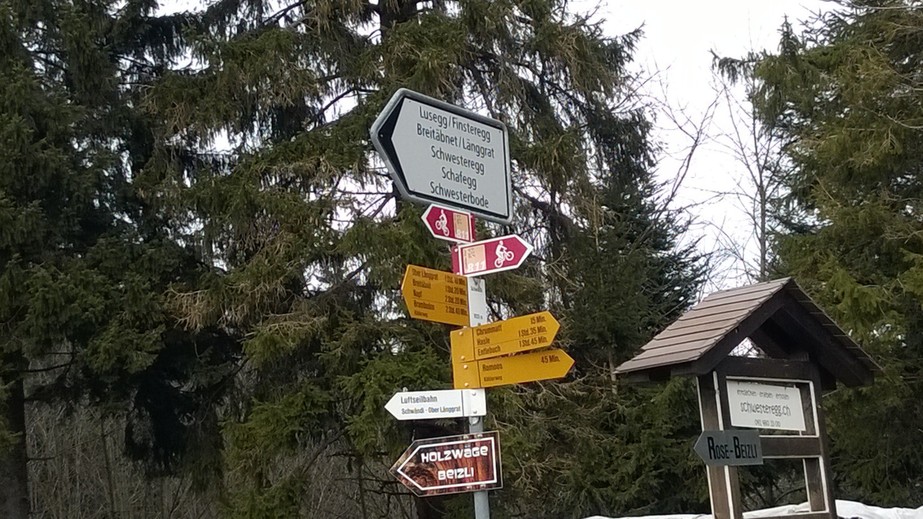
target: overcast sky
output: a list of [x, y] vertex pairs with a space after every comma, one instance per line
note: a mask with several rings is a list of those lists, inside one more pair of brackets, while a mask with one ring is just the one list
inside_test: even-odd
[[[786, 15], [796, 27], [814, 13], [832, 8], [833, 2], [822, 0], [574, 0], [570, 6], [581, 13], [596, 9], [597, 17], [605, 20], [606, 33], [611, 36], [623, 34], [642, 26], [644, 34], [636, 51], [633, 70], [650, 79], [646, 84], [646, 94], [667, 104], [678, 117], [687, 117], [695, 124], [702, 121], [703, 114], [716, 97], [711, 68], [711, 49], [723, 56], [742, 56], [749, 50], [775, 50], [778, 42], [778, 30]], [[674, 207], [690, 207], [696, 222], [686, 238], [691, 241], [701, 237], [700, 244], [706, 251], [714, 251], [730, 245], [728, 240], [747, 245], [749, 230], [740, 202], [728, 197], [717, 201], [714, 192], [732, 190], [743, 172], [722, 146], [719, 139], [715, 138], [698, 146], [674, 203]], [[676, 180], [691, 141], [662, 113], [657, 116], [654, 138], [663, 148], [658, 168], [659, 178], [668, 183]], [[741, 274], [742, 265], [730, 260], [715, 265], [718, 270], [706, 292], [719, 288], [738, 286], [747, 282]], [[727, 110], [719, 107], [706, 131], [709, 136], [716, 137], [729, 128]], [[162, 13], [201, 8], [202, 0], [162, 0]], [[753, 242], [749, 241], [749, 250], [753, 251]]]
[[[643, 25], [644, 35], [636, 50], [635, 67], [652, 78], [646, 88], [648, 94], [666, 101], [676, 114], [687, 116], [698, 123], [716, 95], [711, 67], [711, 50], [722, 56], [743, 56], [750, 50], [777, 50], [780, 27], [786, 16], [796, 28], [815, 13], [831, 9], [832, 2], [819, 0], [612, 0], [602, 3], [598, 16], [605, 19], [606, 30], [611, 35], [623, 34]], [[745, 173], [721, 144], [719, 136], [729, 128], [727, 109], [725, 105], [718, 108], [707, 130], [713, 140], [707, 140], [698, 147], [674, 205], [678, 207], [697, 204], [692, 212], [698, 222], [686, 237], [691, 240], [704, 236], [700, 243], [706, 250], [721, 249], [717, 236], [724, 234], [740, 244], [748, 241], [749, 229], [740, 202], [728, 196], [720, 201], [714, 196], [716, 191], [735, 189], [735, 180]], [[661, 114], [657, 116], [655, 138], [664, 148], [658, 170], [661, 180], [672, 182], [682, 168], [681, 162], [687, 155], [691, 140], [680, 132], [667, 116]], [[721, 263], [711, 286], [705, 291], [736, 286], [748, 282], [741, 274], [741, 265], [729, 260]], [[581, 10], [599, 4], [594, 0], [577, 3]], [[751, 239], [748, 250], [753, 251], [754, 244]]]

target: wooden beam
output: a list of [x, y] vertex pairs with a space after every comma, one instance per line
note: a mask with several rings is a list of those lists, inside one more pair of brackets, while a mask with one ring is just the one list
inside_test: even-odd
[[846, 385], [852, 387], [872, 384], [874, 374], [840, 343], [812, 316], [805, 312], [804, 308], [796, 301], [789, 297], [784, 306], [773, 318], [782, 326], [788, 329], [799, 329], [808, 335], [809, 342], [801, 341], [800, 347], [810, 351], [816, 362], [834, 374], [835, 377]]
[[[736, 469], [730, 473], [728, 469], [733, 467], [707, 465], [706, 469], [713, 519], [742, 519], [742, 511], [739, 507], [735, 510], [733, 506], [733, 497], [735, 490], [739, 496], [739, 482]], [[722, 430], [722, 421], [719, 409], [717, 393], [714, 380], [714, 373], [697, 377], [697, 388], [700, 411], [702, 430]]]
[[772, 358], [787, 358], [789, 349], [794, 340], [779, 326], [770, 318], [759, 327], [750, 335], [750, 339], [767, 355]]
[[760, 438], [763, 458], [770, 459], [820, 457], [823, 451], [820, 438], [816, 436], [761, 435]]
[[755, 346], [768, 357], [773, 358], [784, 358], [787, 356], [785, 350], [782, 346], [780, 341], [775, 340], [765, 333], [762, 328], [761, 328], [754, 331], [749, 337]]
[[805, 430], [801, 435], [806, 436], [817, 436], [820, 440], [821, 456], [816, 458], [804, 458], [803, 463], [808, 501], [812, 511], [827, 511], [831, 519], [836, 519], [836, 506], [833, 494], [832, 483], [832, 475], [826, 445], [826, 434], [819, 390], [812, 390], [812, 386], [817, 389], [819, 385], [819, 377], [815, 376], [812, 381], [812, 385], [800, 384], [805, 420]]
[[690, 368], [694, 374], [702, 375], [712, 371], [719, 362], [730, 354], [732, 350], [747, 338], [781, 308], [786, 298], [784, 292], [778, 292], [752, 312], [749, 316], [742, 320], [736, 328], [727, 334], [697, 360], [691, 363]]
[[770, 379], [796, 380], [808, 381], [812, 379], [815, 368], [811, 362], [785, 359], [773, 359], [746, 357], [731, 357], [724, 358], [714, 369], [728, 378], [744, 377]]

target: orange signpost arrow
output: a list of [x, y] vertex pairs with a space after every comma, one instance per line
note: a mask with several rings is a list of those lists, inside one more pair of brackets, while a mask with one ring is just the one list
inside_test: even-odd
[[402, 295], [411, 317], [419, 319], [461, 326], [469, 326], [468, 307], [468, 281], [465, 277], [446, 272], [408, 264], [401, 286]]
[[461, 354], [463, 347], [466, 352], [469, 347], [466, 343], [470, 343], [471, 352], [467, 358], [477, 360], [509, 355], [526, 351], [547, 347], [551, 345], [560, 327], [558, 321], [547, 311], [516, 317], [502, 321], [456, 331], [451, 334], [451, 340], [454, 350], [457, 342]]
[[561, 326], [548, 310], [502, 321], [454, 331], [450, 334], [454, 384], [456, 389], [481, 388], [564, 377], [573, 364], [573, 359], [560, 349], [528, 353], [522, 353], [550, 346]]
[[564, 377], [573, 365], [575, 361], [560, 348], [477, 361], [460, 361], [455, 358], [456, 353], [453, 347], [453, 375], [455, 389], [482, 388], [559, 378]]

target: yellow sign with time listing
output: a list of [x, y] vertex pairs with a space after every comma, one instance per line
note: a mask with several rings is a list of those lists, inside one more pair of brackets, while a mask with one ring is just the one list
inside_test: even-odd
[[573, 359], [560, 349], [534, 351], [551, 345], [560, 327], [556, 319], [547, 310], [498, 322], [452, 331], [450, 335], [454, 385], [455, 389], [481, 388], [564, 377], [573, 364]]
[[574, 359], [561, 349], [553, 349], [476, 361], [456, 360], [456, 353], [453, 348], [453, 381], [455, 389], [483, 388], [560, 378], [565, 376], [574, 363]]
[[455, 331], [451, 333], [452, 349], [471, 350], [470, 358], [477, 360], [509, 355], [547, 347], [551, 345], [560, 327], [558, 321], [547, 311], [536, 313], [478, 326]]
[[469, 326], [468, 305], [468, 281], [466, 277], [443, 271], [408, 264], [401, 286], [402, 295], [411, 317], [413, 318], [460, 326]]

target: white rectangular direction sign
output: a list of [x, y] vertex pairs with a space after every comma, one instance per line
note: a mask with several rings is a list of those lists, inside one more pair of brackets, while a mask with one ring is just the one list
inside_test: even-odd
[[510, 223], [512, 216], [512, 199], [507, 127], [501, 122], [424, 95], [405, 89], [398, 89], [372, 126], [370, 134], [373, 144], [382, 157], [403, 197], [426, 204], [433, 203], [461, 209], [501, 223]]
[[433, 390], [429, 391], [397, 392], [384, 407], [398, 420], [415, 420], [469, 417], [486, 415], [486, 394], [484, 389], [467, 389], [463, 390]]
[[805, 431], [804, 409], [799, 389], [790, 385], [774, 384], [740, 380], [727, 380], [727, 388], [731, 425], [738, 427], [759, 428], [798, 431]]

